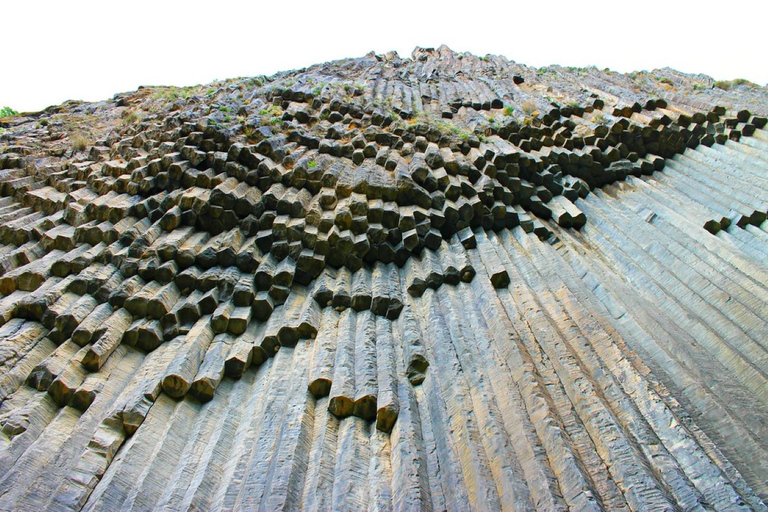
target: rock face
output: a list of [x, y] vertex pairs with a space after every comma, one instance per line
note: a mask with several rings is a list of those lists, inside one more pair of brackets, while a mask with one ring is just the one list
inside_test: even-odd
[[751, 84], [712, 90], [712, 79], [665, 70], [628, 76], [593, 69], [529, 68], [499, 57], [477, 57], [441, 49], [416, 49], [409, 60], [392, 53], [330, 63], [266, 78], [233, 80], [187, 89], [147, 87], [97, 104], [72, 103], [5, 120], [0, 146], [0, 510], [232, 509], [383, 510], [767, 510], [768, 497], [768, 131], [768, 92]]

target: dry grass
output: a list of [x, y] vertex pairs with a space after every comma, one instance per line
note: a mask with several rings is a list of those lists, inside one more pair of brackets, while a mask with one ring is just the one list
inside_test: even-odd
[[76, 152], [83, 151], [91, 145], [90, 139], [81, 133], [77, 133], [70, 136], [70, 140], [72, 145], [73, 150]]
[[529, 115], [532, 115], [535, 111], [536, 113], [537, 108], [536, 104], [532, 101], [530, 100], [526, 100], [521, 106], [523, 112]]
[[131, 109], [126, 109], [121, 113], [122, 123], [125, 125], [133, 124], [140, 121], [141, 119], [140, 115], [135, 110]]

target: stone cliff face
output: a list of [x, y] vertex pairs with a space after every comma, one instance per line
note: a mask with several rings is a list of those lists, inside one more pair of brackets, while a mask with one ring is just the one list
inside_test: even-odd
[[496, 56], [479, 57], [441, 49], [416, 49], [409, 60], [392, 53], [334, 62], [269, 77], [230, 80], [191, 88], [146, 87], [100, 103], [70, 103], [0, 121], [0, 510], [120, 509], [497, 510], [767, 510], [768, 492], [768, 144], [766, 89], [748, 84], [713, 87], [712, 79], [665, 70], [625, 75], [593, 69], [529, 68]]

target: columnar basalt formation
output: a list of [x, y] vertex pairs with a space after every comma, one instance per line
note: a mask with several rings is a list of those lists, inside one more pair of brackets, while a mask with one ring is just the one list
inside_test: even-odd
[[0, 509], [113, 510], [117, 509], [498, 510], [765, 510], [768, 499], [768, 134], [766, 89], [741, 83], [724, 92], [708, 78], [666, 70], [628, 75], [593, 69], [529, 68], [496, 56], [481, 58], [443, 48], [415, 50], [411, 58], [374, 54], [262, 78], [230, 80], [193, 88], [146, 87], [97, 104], [74, 103], [2, 120], [0, 176]]

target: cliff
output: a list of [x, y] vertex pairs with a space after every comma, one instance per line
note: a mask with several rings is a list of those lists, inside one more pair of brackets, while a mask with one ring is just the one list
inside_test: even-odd
[[234, 79], [188, 88], [146, 87], [97, 103], [72, 102], [0, 121], [0, 510], [234, 509], [379, 510], [767, 510], [768, 459], [768, 89], [740, 81], [724, 84], [666, 69], [625, 75], [589, 68], [530, 68], [497, 56], [479, 57], [444, 48], [415, 50], [410, 58], [373, 54], [265, 77]]

